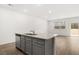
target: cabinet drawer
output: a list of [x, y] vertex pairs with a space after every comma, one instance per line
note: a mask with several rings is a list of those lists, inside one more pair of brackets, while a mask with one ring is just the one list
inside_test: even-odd
[[32, 50], [29, 50], [32, 48], [28, 48], [25, 50], [25, 54], [26, 52], [29, 56], [30, 55], [32, 54]]
[[45, 41], [41, 39], [38, 39], [38, 43], [41, 44], [43, 44], [44, 46], [45, 42]]
[[33, 46], [37, 46], [44, 49], [45, 47], [45, 45], [35, 44], [33, 44]]
[[25, 39], [25, 36], [21, 36], [21, 39]]
[[33, 55], [44, 55], [45, 53], [45, 48], [38, 45], [33, 45]]
[[45, 41], [41, 39], [34, 39], [33, 42], [34, 43], [42, 45], [46, 44], [45, 43]]
[[40, 47], [44, 47], [45, 45], [46, 44], [41, 44], [33, 42], [33, 45], [36, 45]]
[[25, 49], [25, 36], [21, 36], [21, 41], [20, 46], [21, 44], [21, 49], [24, 53]]
[[25, 47], [26, 45], [25, 52], [30, 55], [32, 54], [32, 49], [31, 51], [32, 47], [31, 49], [31, 42], [32, 44], [31, 39], [30, 37], [26, 37], [25, 40], [26, 40], [25, 43], [26, 41]]

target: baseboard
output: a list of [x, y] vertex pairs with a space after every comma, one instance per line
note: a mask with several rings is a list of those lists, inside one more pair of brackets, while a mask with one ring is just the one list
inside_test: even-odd
[[4, 44], [14, 43], [16, 41], [11, 41], [13, 42], [6, 42], [0, 43], [0, 45], [6, 45]]

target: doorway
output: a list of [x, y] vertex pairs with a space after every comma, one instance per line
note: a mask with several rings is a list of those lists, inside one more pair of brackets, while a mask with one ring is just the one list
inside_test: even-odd
[[71, 27], [70, 32], [71, 36], [79, 36], [79, 23], [71, 23]]

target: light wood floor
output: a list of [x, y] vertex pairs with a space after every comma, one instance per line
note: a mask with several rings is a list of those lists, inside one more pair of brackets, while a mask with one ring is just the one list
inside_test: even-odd
[[75, 36], [67, 37], [62, 36], [60, 37], [56, 37], [55, 40], [55, 50], [57, 55], [79, 55], [79, 36]]
[[16, 50], [15, 43], [8, 43], [10, 44], [0, 45], [0, 55], [23, 55], [22, 51], [21, 53], [17, 48]]

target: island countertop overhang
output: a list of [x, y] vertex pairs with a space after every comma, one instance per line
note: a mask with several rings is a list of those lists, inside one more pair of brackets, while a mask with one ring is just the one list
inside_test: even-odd
[[46, 40], [51, 39], [56, 37], [57, 36], [47, 34], [43, 34], [31, 35], [24, 34], [20, 33], [16, 33], [16, 35], [25, 36], [31, 37], [34, 38], [45, 39]]

